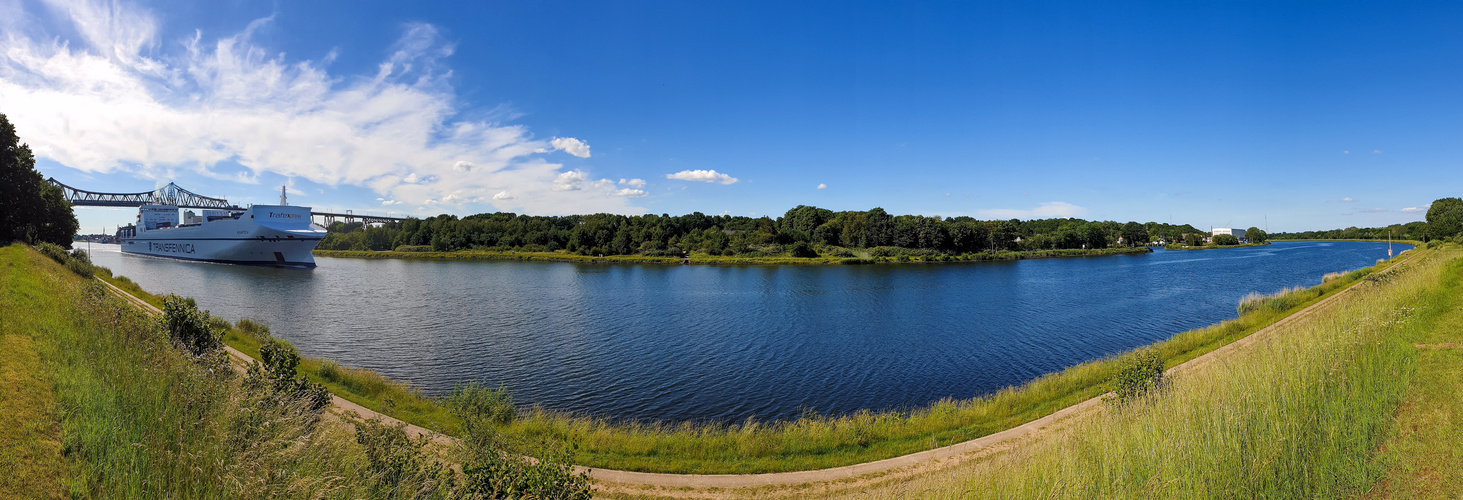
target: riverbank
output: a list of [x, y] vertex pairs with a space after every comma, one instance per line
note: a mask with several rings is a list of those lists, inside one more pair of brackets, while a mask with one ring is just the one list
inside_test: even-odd
[[1165, 250], [1177, 251], [1180, 250], [1201, 250], [1220, 249], [1265, 246], [1270, 244], [1268, 241], [1259, 243], [1248, 243], [1232, 245], [1216, 245], [1210, 244], [1208, 245], [1194, 246], [1175, 244], [1171, 244], [1164, 247]]
[[631, 255], [613, 255], [603, 256], [581, 255], [564, 251], [536, 252], [465, 250], [446, 252], [420, 251], [381, 251], [315, 250], [314, 255], [327, 257], [377, 259], [511, 261], [595, 263], [615, 264], [706, 265], [847, 265], [909, 263], [948, 263], [1002, 261], [1030, 259], [1124, 255], [1151, 253], [1152, 249], [1145, 247], [1114, 247], [1101, 249], [1081, 249], [985, 252], [954, 255], [898, 249], [883, 250], [878, 248], [848, 253], [852, 256], [823, 255], [815, 257], [769, 256], [714, 256], [695, 252], [684, 258]]
[[1368, 277], [1351, 292], [1257, 344], [1202, 368], [1174, 376], [1164, 389], [1134, 405], [1091, 412], [1061, 428], [1001, 454], [864, 487], [864, 498], [1130, 498], [1134, 497], [1365, 498], [1451, 498], [1463, 493], [1462, 415], [1463, 395], [1455, 376], [1463, 367], [1463, 250], [1454, 245], [1410, 254], [1404, 266]]
[[[1409, 422], [1415, 422], [1404, 432], [1397, 432], [1396, 428], [1386, 429], [1390, 445], [1385, 449], [1407, 449], [1409, 453], [1400, 455], [1395, 459], [1405, 461], [1409, 467], [1421, 467], [1421, 469], [1382, 469], [1372, 468], [1359, 471], [1366, 477], [1380, 477], [1384, 473], [1389, 481], [1377, 488], [1386, 487], [1385, 491], [1394, 494], [1404, 494], [1417, 491], [1436, 493], [1450, 491], [1438, 488], [1437, 474], [1450, 474], [1446, 471], [1438, 472], [1431, 467], [1436, 464], [1448, 464], [1450, 460], [1456, 459], [1445, 449], [1440, 448], [1456, 441], [1456, 435], [1449, 437], [1450, 430], [1459, 427], [1457, 417], [1450, 412], [1439, 413], [1435, 408], [1452, 408], [1457, 407], [1458, 400], [1463, 394], [1446, 384], [1422, 384], [1426, 378], [1446, 379], [1448, 373], [1455, 373], [1463, 359], [1448, 350], [1463, 341], [1459, 334], [1460, 326], [1463, 322], [1463, 301], [1459, 300], [1463, 295], [1459, 293], [1458, 277], [1454, 275], [1463, 274], [1463, 267], [1456, 263], [1458, 251], [1454, 245], [1445, 249], [1446, 255], [1439, 258], [1440, 253], [1432, 251], [1422, 252], [1423, 262], [1416, 265], [1407, 265], [1405, 270], [1388, 271], [1387, 268], [1400, 263], [1405, 259], [1399, 259], [1379, 268], [1356, 271], [1337, 279], [1332, 279], [1324, 286], [1298, 292], [1293, 292], [1299, 300], [1272, 301], [1277, 304], [1300, 304], [1289, 307], [1286, 311], [1295, 311], [1307, 304], [1337, 295], [1337, 291], [1344, 289], [1337, 284], [1341, 282], [1361, 283], [1368, 285], [1362, 289], [1362, 298], [1356, 298], [1349, 294], [1345, 296], [1347, 305], [1362, 302], [1386, 302], [1380, 309], [1353, 309], [1350, 305], [1340, 308], [1330, 308], [1319, 311], [1307, 311], [1311, 314], [1303, 323], [1308, 325], [1321, 324], [1333, 329], [1339, 328], [1343, 331], [1358, 331], [1365, 334], [1367, 328], [1379, 326], [1390, 328], [1403, 328], [1403, 333], [1409, 333], [1410, 337], [1404, 336], [1405, 343], [1425, 355], [1438, 354], [1433, 358], [1427, 359], [1425, 363], [1419, 367], [1418, 375], [1411, 375], [1411, 385], [1406, 385], [1408, 401], [1415, 400], [1413, 404], [1401, 406], [1400, 418], [1407, 418]], [[6, 309], [6, 318], [25, 318], [21, 328], [11, 328], [12, 323], [7, 321], [4, 340], [7, 346], [24, 346], [13, 337], [16, 332], [24, 332], [31, 336], [29, 328], [35, 327], [37, 322], [46, 323], [48, 318], [73, 316], [80, 312], [69, 306], [64, 306], [64, 301], [54, 294], [54, 290], [45, 286], [36, 286], [36, 277], [44, 277], [50, 280], [52, 284], [65, 284], [69, 272], [58, 266], [50, 265], [50, 269], [45, 269], [46, 264], [34, 262], [18, 266], [13, 254], [14, 246], [0, 254], [5, 262], [3, 266], [4, 271], [0, 271], [0, 281], [7, 296], [6, 305], [10, 307], [22, 307], [25, 313], [35, 310], [44, 314], [21, 314], [18, 310]], [[1289, 378], [1287, 366], [1295, 366], [1297, 371], [1314, 372], [1302, 367], [1314, 365], [1305, 358], [1290, 357], [1284, 362], [1269, 360], [1263, 364], [1283, 367], [1274, 376], [1244, 379], [1240, 381], [1249, 384], [1271, 383], [1277, 380], [1283, 381], [1304, 379]], [[35, 374], [36, 370], [47, 370], [48, 366], [22, 362], [18, 364], [10, 363], [13, 359], [22, 358], [26, 352], [36, 353], [46, 353], [45, 349], [30, 348], [7, 350], [4, 367], [22, 366], [16, 373]], [[1263, 418], [1267, 415], [1276, 415], [1262, 405], [1257, 406], [1254, 400], [1246, 400], [1245, 404], [1232, 406], [1219, 410], [1208, 408], [1217, 411], [1241, 411], [1237, 418], [1246, 419]], [[1337, 422], [1356, 422], [1364, 427], [1371, 426], [1367, 439], [1376, 440], [1375, 433], [1377, 429], [1382, 429], [1386, 425], [1380, 425], [1374, 415], [1360, 415], [1367, 418], [1334, 417]], [[1349, 460], [1356, 460], [1355, 452], [1350, 455], [1340, 456], [1324, 454], [1320, 455], [1332, 470], [1339, 474], [1358, 472], [1334, 465]], [[48, 449], [44, 439], [34, 439], [15, 454], [6, 454], [6, 456], [34, 456]], [[1421, 284], [1425, 289], [1428, 276], [1435, 282], [1442, 277], [1449, 277], [1452, 289], [1445, 287], [1438, 291], [1418, 295], [1416, 289]], [[127, 346], [139, 341], [131, 337], [124, 337], [119, 345], [95, 346], [110, 350], [101, 351], [110, 355], [116, 355], [120, 353], [119, 349], [135, 349], [146, 346], [145, 342], [141, 345]], [[941, 476], [947, 479], [935, 482], [934, 491], [942, 491], [945, 487], [958, 488], [969, 488], [964, 486], [966, 478], [959, 476]], [[1036, 476], [1011, 473], [1010, 475], [1021, 476], [1014, 479], [1008, 477], [1001, 481], [1026, 481], [1025, 486], [1009, 491], [1025, 491], [1034, 493], [1047, 490], [1034, 490], [1029, 487], [1033, 484], [1045, 484], [1040, 482], [1032, 483]], [[38, 433], [43, 436], [47, 434], [44, 423], [47, 417], [43, 414], [36, 419], [44, 425], [23, 427], [21, 434], [32, 438]], [[1157, 346], [1161, 350], [1172, 351], [1175, 346], [1167, 345], [1187, 336], [1189, 343], [1202, 342], [1202, 337], [1193, 337], [1192, 332], [1187, 332]], [[1302, 338], [1314, 338], [1314, 343], [1330, 345], [1364, 345], [1353, 342], [1332, 342], [1325, 336], [1290, 335]], [[1381, 380], [1389, 377], [1373, 377], [1370, 371], [1344, 376], [1335, 380]], [[36, 331], [48, 331], [49, 337], [33, 337], [31, 341], [34, 346], [39, 341], [56, 342], [56, 327], [41, 327]], [[1357, 406], [1353, 400], [1347, 400], [1345, 404], [1367, 409], [1367, 412], [1376, 413], [1378, 408], [1386, 408], [1386, 404], [1374, 404], [1363, 401]], [[39, 377], [31, 377], [33, 383], [23, 382], [19, 385], [41, 389], [47, 386], [45, 373], [41, 373]], [[1298, 390], [1301, 395], [1289, 398], [1293, 402], [1297, 397], [1304, 399], [1310, 394], [1329, 394], [1304, 391], [1306, 385], [1299, 386], [1284, 386], [1286, 391]], [[1166, 432], [1154, 431], [1148, 432], [1163, 434], [1163, 442], [1171, 442], [1175, 436], [1189, 435], [1200, 436], [1204, 434]], [[1416, 307], [1419, 311], [1414, 319], [1410, 311], [1388, 308], [1387, 304], [1404, 304], [1407, 309]], [[1366, 481], [1353, 481], [1352, 485], [1343, 490], [1285, 490], [1292, 491], [1353, 491]], [[1240, 487], [1240, 490], [1222, 490], [1225, 491], [1241, 491], [1250, 484], [1234, 479], [1224, 487]], [[1189, 377], [1191, 373], [1198, 377], [1214, 378], [1209, 375], [1210, 367], [1200, 371], [1188, 371], [1184, 377]], [[1367, 452], [1377, 447], [1356, 446], [1352, 442], [1346, 441], [1347, 449], [1357, 449]], [[1202, 390], [1186, 389], [1184, 394], [1209, 394], [1212, 388], [1206, 388]], [[930, 486], [929, 477], [925, 477], [916, 483], [899, 483], [905, 486], [912, 484], [922, 484], [921, 488]], [[1221, 370], [1234, 365], [1233, 360], [1226, 355], [1226, 363], [1208, 365], [1219, 366]], [[35, 402], [35, 398], [8, 398], [11, 393], [7, 393], [6, 402], [15, 401], [28, 401]], [[916, 412], [906, 415], [885, 415], [886, 418], [914, 418]], [[1237, 328], [1234, 326], [1217, 325], [1206, 330], [1223, 330]], [[17, 287], [12, 285], [17, 281], [14, 276], [22, 276], [26, 286]], [[790, 440], [801, 440], [801, 436], [793, 432], [784, 437]], [[1233, 379], [1218, 377], [1223, 384], [1234, 383]], [[1326, 406], [1331, 411], [1344, 405], [1338, 403]], [[1293, 474], [1296, 469], [1278, 470], [1282, 474]], [[1211, 343], [1222, 345], [1230, 342], [1211, 339]], [[6, 381], [18, 380], [22, 378], [15, 377], [7, 373]], [[241, 326], [245, 329], [257, 327], [246, 325], [233, 325], [236, 331]], [[850, 438], [858, 444], [859, 433], [855, 432]], [[1256, 314], [1247, 315], [1241, 319], [1252, 318], [1267, 311], [1261, 311]], [[1231, 337], [1244, 337], [1242, 332], [1231, 332]], [[1200, 477], [1197, 472], [1189, 471], [1187, 477]], [[1246, 355], [1237, 358], [1240, 362], [1252, 359]], [[19, 406], [39, 407], [44, 408], [46, 404], [32, 405], [27, 404]], [[1412, 253], [1409, 260], [1418, 260], [1419, 255]], [[804, 423], [816, 423], [814, 418], [804, 419]], [[1176, 358], [1169, 356], [1169, 367], [1173, 364]], [[503, 431], [512, 431], [513, 425], [505, 426]], [[1068, 490], [1054, 490], [1056, 491], [1077, 492], [1090, 490]], [[1190, 490], [1168, 489], [1170, 493]], [[1283, 312], [1269, 311], [1269, 313], [1284, 316]], [[330, 371], [322, 366], [315, 372]], [[1069, 405], [1051, 404], [1059, 409]], [[1020, 390], [1030, 390], [1033, 382]], [[1289, 409], [1278, 413], [1280, 415], [1288, 415]], [[1369, 455], [1363, 453], [1360, 459], [1369, 459]], [[1132, 414], [1124, 414], [1123, 419], [1132, 418]], [[1086, 424], [1078, 424], [1077, 428], [1088, 428]], [[124, 378], [118, 380], [131, 380], [134, 385], [139, 381]], [[1126, 438], [1133, 438], [1133, 433], [1126, 433]], [[1244, 386], [1249, 388], [1243, 390], [1256, 391], [1254, 387]], [[146, 371], [133, 374], [139, 376], [145, 375]], [[505, 436], [514, 436], [512, 432], [505, 432]], [[573, 439], [568, 435], [555, 437]], [[51, 474], [56, 474], [56, 468], [52, 467]], [[1316, 455], [1301, 453], [1302, 457]], [[1399, 373], [1408, 374], [1394, 371], [1392, 379]], [[17, 406], [6, 406], [7, 411]], [[1376, 366], [1365, 369], [1375, 371]], [[553, 436], [552, 432], [540, 436]], [[1103, 421], [1105, 426], [1114, 423]], [[38, 359], [48, 359], [41, 354]], [[1098, 490], [1100, 491], [1128, 491], [1120, 490]], [[1173, 410], [1171, 405], [1166, 407], [1169, 411]], [[1160, 415], [1169, 419], [1172, 415]], [[674, 460], [674, 457], [664, 457], [668, 460]], [[1314, 408], [1314, 406], [1304, 406], [1301, 408]], [[1154, 422], [1167, 421], [1160, 418]], [[1178, 378], [1181, 383], [1187, 378]], [[25, 414], [25, 409], [16, 411]], [[1433, 374], [1427, 377], [1421, 376], [1429, 373]], [[950, 491], [972, 491], [959, 489]], [[1252, 412], [1244, 408], [1254, 408]], [[531, 420], [526, 417], [518, 420]], [[9, 442], [17, 441], [12, 437]], [[1394, 301], [1388, 303], [1383, 299]], [[389, 401], [384, 401], [390, 407]], [[103, 407], [102, 413], [107, 413]], [[29, 414], [37, 413], [31, 410]], [[127, 356], [113, 356], [123, 358]], [[389, 395], [385, 399], [392, 399]], [[1144, 425], [1158, 425], [1152, 423]], [[542, 423], [536, 424], [542, 427]]]
[[[579, 446], [578, 463], [597, 468], [661, 472], [746, 473], [817, 469], [868, 462], [923, 451], [1008, 429], [1105, 392], [1116, 360], [1102, 360], [1083, 364], [1061, 373], [1049, 375], [1025, 385], [973, 400], [949, 400], [905, 412], [861, 412], [840, 416], [808, 416], [791, 422], [734, 422], [717, 425], [670, 422], [623, 422], [583, 415], [571, 415], [540, 409], [523, 409], [521, 417], [501, 430], [515, 439], [548, 436], [575, 442]], [[452, 434], [456, 424], [436, 401], [368, 371], [344, 369], [324, 360], [303, 360], [301, 372], [349, 400], [402, 420]], [[1270, 324], [1284, 312], [1267, 310], [1236, 321], [1175, 336], [1162, 347], [1172, 366]], [[1364, 275], [1367, 270], [1285, 302], [1291, 311], [1319, 300]], [[241, 321], [226, 339], [236, 348], [254, 355], [259, 347], [248, 344], [247, 323]]]

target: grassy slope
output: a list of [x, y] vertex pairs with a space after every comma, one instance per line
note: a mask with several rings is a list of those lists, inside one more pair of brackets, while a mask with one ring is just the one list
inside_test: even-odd
[[1381, 498], [1455, 498], [1463, 495], [1463, 381], [1458, 377], [1463, 371], [1463, 262], [1455, 262], [1445, 269], [1440, 292], [1418, 306], [1422, 310], [1423, 324], [1403, 338], [1416, 346], [1417, 367], [1404, 399], [1396, 414], [1393, 431], [1381, 447], [1381, 461], [1394, 465], [1387, 476], [1377, 484], [1369, 496]]
[[65, 469], [61, 457], [59, 416], [51, 389], [52, 381], [42, 362], [39, 347], [33, 337], [37, 333], [55, 329], [55, 318], [38, 318], [28, 312], [34, 309], [47, 306], [46, 296], [40, 291], [36, 278], [20, 271], [28, 267], [16, 252], [7, 252], [0, 264], [0, 296], [7, 298], [0, 301], [0, 417], [11, 424], [0, 425], [0, 498], [46, 498], [58, 496]]
[[[22, 448], [38, 458], [30, 470], [31, 483], [14, 485], [25, 493], [63, 492], [71, 498], [235, 498], [246, 496], [289, 498], [362, 497], [362, 454], [349, 429], [329, 422], [313, 425], [294, 410], [271, 403], [259, 393], [242, 389], [238, 378], [217, 376], [228, 371], [223, 362], [201, 363], [181, 353], [157, 330], [156, 323], [35, 251], [16, 245], [0, 248], [0, 279], [6, 312], [3, 333], [7, 347], [27, 344], [12, 338], [25, 337], [40, 363], [28, 362], [21, 367], [28, 377], [42, 379], [54, 402], [21, 402], [14, 415], [7, 396], [4, 418], [23, 418], [35, 424], [2, 427], [6, 436], [21, 436]], [[0, 480], [0, 497], [13, 498], [8, 478]], [[0, 351], [7, 365], [25, 351]], [[11, 453], [3, 454], [0, 463], [11, 463]]]

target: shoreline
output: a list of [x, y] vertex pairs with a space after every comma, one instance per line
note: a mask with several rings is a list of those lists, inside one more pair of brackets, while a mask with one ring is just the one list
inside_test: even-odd
[[495, 261], [549, 262], [595, 264], [655, 264], [659, 265], [770, 266], [790, 265], [795, 266], [858, 265], [889, 264], [945, 264], [1008, 261], [1054, 258], [1099, 257], [1153, 253], [1151, 247], [1113, 247], [1099, 250], [1083, 250], [1079, 249], [988, 252], [964, 255], [839, 257], [824, 256], [805, 258], [783, 256], [767, 257], [712, 256], [701, 254], [694, 254], [684, 258], [631, 255], [589, 256], [560, 252], [529, 252], [462, 250], [443, 252], [416, 252], [356, 250], [313, 250], [314, 255], [324, 257], [372, 259]]
[[[1074, 404], [1064, 404], [1037, 418], [984, 435], [933, 448], [881, 459], [838, 466], [809, 469], [758, 473], [681, 473], [645, 472], [597, 467], [575, 466], [576, 472], [584, 472], [597, 481], [626, 485], [679, 488], [738, 488], [847, 480], [871, 474], [879, 474], [919, 464], [982, 451], [1042, 430], [1102, 404], [1103, 394], [1083, 398]], [[1170, 358], [1169, 374], [1183, 372], [1211, 363], [1226, 354], [1259, 341], [1281, 326], [1313, 314], [1323, 306], [1349, 291], [1362, 280], [1358, 278], [1342, 286], [1323, 291], [1321, 284], [1309, 289], [1320, 293], [1304, 304], [1270, 319], [1253, 331], [1227, 339], [1200, 354], [1190, 351], [1178, 358]], [[390, 416], [345, 400], [338, 394], [333, 394], [336, 406], [344, 406], [365, 416]], [[436, 435], [435, 439], [455, 439], [438, 431], [412, 426], [415, 435]], [[135, 305], [148, 310], [147, 302], [113, 286], [108, 286], [120, 295], [130, 297]], [[1406, 261], [1406, 256], [1372, 268], [1374, 272], [1393, 267]], [[253, 358], [229, 346], [230, 354], [245, 359]], [[1232, 320], [1207, 327], [1212, 328], [1227, 324]], [[1160, 346], [1167, 342], [1160, 342], [1148, 347]]]

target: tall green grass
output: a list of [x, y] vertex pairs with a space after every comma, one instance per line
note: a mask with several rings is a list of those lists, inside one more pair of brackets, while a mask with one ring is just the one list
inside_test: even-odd
[[364, 483], [358, 451], [352, 452], [353, 432], [339, 425], [315, 425], [293, 408], [265, 402], [260, 394], [242, 389], [225, 367], [199, 361], [175, 348], [154, 320], [104, 293], [101, 285], [39, 260], [19, 245], [0, 249], [0, 260], [5, 261], [6, 300], [28, 313], [6, 320], [31, 333], [53, 385], [65, 476], [53, 478], [67, 497], [78, 498], [235, 498], [247, 496], [288, 498], [355, 497], [358, 492], [348, 477]]
[[1374, 453], [1391, 430], [1392, 418], [1416, 368], [1413, 347], [1406, 340], [1423, 326], [1413, 306], [1436, 295], [1441, 268], [1460, 254], [1455, 248], [1444, 257], [1434, 253], [1410, 263], [1405, 271], [1390, 271], [1367, 277], [1355, 292], [1327, 306], [1327, 311], [1288, 325], [1271, 336], [1202, 369], [1185, 372], [1137, 404], [1100, 409], [1079, 419], [1058, 434], [1030, 443], [1010, 453], [960, 468], [952, 475], [932, 476], [873, 495], [884, 499], [912, 496], [943, 498], [1335, 498], [1365, 492], [1388, 468]]

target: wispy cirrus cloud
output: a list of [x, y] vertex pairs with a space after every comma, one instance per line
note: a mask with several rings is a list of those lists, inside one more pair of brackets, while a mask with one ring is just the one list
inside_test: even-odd
[[[0, 20], [0, 106], [38, 155], [85, 172], [128, 171], [147, 178], [166, 180], [181, 170], [242, 182], [256, 182], [267, 172], [328, 185], [364, 186], [389, 200], [413, 206], [443, 204], [471, 210], [477, 205], [536, 213], [640, 212], [611, 180], [593, 180], [582, 169], [568, 170], [550, 159], [557, 151], [588, 159], [589, 144], [572, 136], [541, 140], [521, 125], [457, 118], [464, 109], [449, 82], [446, 60], [456, 49], [432, 24], [410, 23], [372, 74], [346, 75], [329, 73], [330, 53], [316, 60], [288, 58], [254, 42], [253, 33], [274, 20], [257, 19], [241, 32], [213, 39], [198, 31], [178, 40], [161, 40], [157, 16], [129, 3], [54, 0], [45, 13], [26, 12], [20, 4], [3, 5], [6, 20]], [[69, 25], [75, 32], [47, 33], [39, 26]], [[560, 177], [574, 172], [574, 189], [565, 189]], [[46, 14], [62, 16], [54, 22], [37, 22]]]
[[1075, 217], [1082, 217], [1087, 213], [1087, 209], [1070, 203], [1057, 201], [1044, 203], [1033, 209], [1015, 209], [1005, 208], [977, 210], [977, 214], [984, 218], [991, 219], [1029, 219]]
[[1400, 212], [1409, 213], [1413, 213], [1426, 212], [1430, 208], [1430, 204], [1422, 206], [1414, 207], [1410, 207], [1402, 208]]

